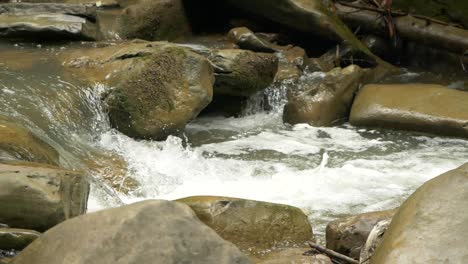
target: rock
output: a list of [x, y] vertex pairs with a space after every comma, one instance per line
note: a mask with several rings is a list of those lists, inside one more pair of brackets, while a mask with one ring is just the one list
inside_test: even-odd
[[20, 160], [58, 165], [59, 163], [59, 153], [52, 147], [31, 132], [27, 129], [17, 124], [5, 117], [0, 115], [0, 160]]
[[98, 31], [96, 26], [93, 22], [96, 18], [96, 11], [91, 7], [83, 5], [59, 4], [48, 3], [44, 4], [14, 3], [0, 4], [0, 37], [33, 39], [38, 38], [42, 40], [47, 39], [61, 40], [66, 39], [72, 39], [93, 40], [98, 38], [97, 33]]
[[362, 264], [367, 263], [373, 255], [376, 249], [381, 243], [383, 239], [383, 236], [388, 228], [389, 224], [390, 226], [391, 219], [386, 219], [378, 222], [373, 228], [369, 234], [368, 238], [367, 238], [366, 242], [361, 249], [360, 255], [359, 258], [359, 263]]
[[331, 259], [325, 255], [320, 254], [314, 255], [304, 255], [305, 252], [310, 251], [310, 248], [289, 248], [281, 250], [276, 250], [254, 259], [254, 263], [261, 264], [332, 264]]
[[190, 49], [163, 42], [141, 42], [125, 43], [86, 50], [78, 50], [67, 54], [66, 63], [70, 70], [87, 78], [89, 82], [95, 81], [108, 84], [115, 89], [109, 91], [105, 99], [112, 126], [127, 135], [136, 138], [143, 138], [161, 140], [184, 129], [185, 125], [199, 114], [212, 100], [213, 70], [207, 59], [190, 51]]
[[278, 0], [274, 1], [254, 0], [229, 0], [228, 2], [233, 6], [249, 14], [266, 19], [295, 30], [301, 32], [321, 35], [333, 40], [336, 40], [340, 42], [344, 41], [355, 50], [367, 54], [371, 57], [375, 58], [379, 63], [384, 63], [370, 52], [356, 37], [338, 17], [332, 9], [330, 5], [325, 5], [330, 1], [314, 0]]
[[237, 27], [239, 28], [234, 28], [229, 31], [228, 35], [228, 39], [232, 42], [240, 47], [240, 48], [257, 52], [273, 53], [279, 50], [273, 44], [264, 39], [259, 36], [255, 35], [251, 30], [245, 27]]
[[292, 80], [297, 81], [302, 74], [305, 67], [305, 65], [308, 60], [306, 52], [303, 48], [295, 46], [297, 47], [292, 47], [286, 48], [282, 50], [278, 53], [279, 61], [278, 70], [275, 76], [275, 82], [281, 82], [287, 80]]
[[22, 250], [36, 239], [41, 235], [40, 233], [32, 230], [21, 229], [5, 228], [0, 228], [0, 250]]
[[307, 217], [300, 209], [291, 206], [234, 198], [206, 196], [195, 196], [177, 200], [177, 201], [188, 205], [195, 211], [200, 220], [217, 232], [220, 236], [236, 245], [242, 250], [248, 251], [253, 253], [275, 247], [286, 246], [290, 247], [297, 246], [303, 246], [304, 242], [311, 240], [313, 237], [312, 229]]
[[15, 259], [15, 264], [62, 264], [65, 259], [67, 263], [81, 264], [90, 263], [112, 263], [119, 264], [136, 263], [140, 264], [153, 263], [187, 263], [225, 264], [236, 263], [251, 263], [235, 246], [219, 237], [215, 232], [198, 220], [190, 208], [180, 203], [158, 200], [148, 200], [143, 202], [88, 214], [71, 219], [49, 230], [18, 255]]
[[343, 69], [336, 68], [329, 72], [325, 73], [314, 73], [304, 76], [299, 79], [298, 85], [288, 90], [288, 103], [284, 106], [283, 121], [290, 124], [305, 123], [316, 126], [329, 126], [338, 124], [347, 118], [352, 102], [353, 97], [363, 79], [365, 71], [356, 65], [352, 65]]
[[468, 92], [451, 89], [439, 85], [421, 84], [397, 84], [395, 85], [366, 85], [358, 94], [353, 104], [350, 119], [351, 124], [359, 126], [378, 127], [412, 130], [423, 132], [452, 136], [468, 137], [468, 104], [466, 103], [468, 99]]
[[352, 216], [341, 219], [339, 219], [329, 223], [326, 228], [326, 247], [330, 249], [355, 259], [359, 259], [361, 249], [365, 244], [368, 237], [373, 228], [379, 221], [391, 219], [396, 210], [393, 210], [371, 212]]
[[273, 82], [278, 66], [278, 60], [275, 55], [266, 53], [257, 53], [245, 50], [233, 49], [225, 49], [221, 50], [213, 50], [208, 58], [215, 66], [215, 77], [214, 94], [237, 96], [250, 96], [268, 87]]
[[85, 175], [79, 172], [65, 170], [35, 163], [28, 163], [24, 162], [20, 165], [0, 164], [0, 223], [4, 223], [13, 228], [23, 228], [36, 230], [42, 232], [67, 219], [82, 214], [86, 211], [87, 201], [89, 190], [89, 185]]
[[122, 38], [129, 39], [138, 38], [148, 40], [173, 40], [185, 37], [189, 35], [191, 31], [189, 22], [185, 15], [184, 5], [182, 0], [141, 0], [136, 3], [125, 8], [122, 12], [120, 19], [120, 33]]
[[390, 225], [384, 236], [381, 244], [375, 252], [370, 263], [375, 264], [400, 263], [398, 264], [442, 263], [461, 264], [466, 262], [468, 255], [468, 248], [465, 235], [468, 234], [468, 215], [465, 210], [468, 206], [468, 163], [458, 168], [445, 173], [425, 183], [412, 194], [402, 205], [394, 216]]

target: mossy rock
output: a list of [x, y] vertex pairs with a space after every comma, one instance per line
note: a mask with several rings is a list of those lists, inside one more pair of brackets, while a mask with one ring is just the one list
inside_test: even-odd
[[241, 250], [248, 251], [254, 254], [275, 247], [287, 246], [285, 247], [303, 246], [305, 242], [313, 239], [312, 229], [307, 217], [300, 209], [292, 206], [242, 199], [225, 197], [203, 196], [195, 196], [177, 200], [177, 201], [188, 205], [194, 210], [200, 220], [213, 229], [222, 237], [238, 246]]
[[58, 165], [59, 163], [59, 154], [55, 149], [24, 127], [15, 123], [10, 119], [0, 115], [0, 159], [13, 160], [20, 160]]
[[177, 47], [168, 47], [156, 51], [150, 55], [136, 60], [130, 67], [127, 72], [122, 72], [114, 82], [115, 89], [111, 91], [105, 100], [112, 125], [124, 134], [136, 138], [147, 138], [161, 140], [184, 129], [185, 125], [199, 114], [212, 100], [212, 90], [213, 78], [212, 67], [206, 59], [185, 49]]
[[123, 10], [120, 18], [119, 19], [121, 37], [128, 39], [138, 38], [148, 40], [176, 40], [190, 35], [191, 29], [187, 17], [185, 16], [185, 12], [182, 0], [142, 0], [130, 5]]

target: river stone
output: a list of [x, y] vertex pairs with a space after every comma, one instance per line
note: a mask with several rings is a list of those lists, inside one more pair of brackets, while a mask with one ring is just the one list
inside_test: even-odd
[[89, 184], [85, 175], [79, 172], [71, 171], [43, 165], [35, 163], [28, 163], [24, 162], [20, 165], [4, 164], [0, 164], [0, 223], [4, 223], [13, 228], [23, 228], [36, 230], [42, 232], [67, 219], [85, 213], [86, 209], [89, 190]]
[[20, 160], [58, 165], [59, 163], [59, 153], [52, 147], [39, 138], [27, 129], [17, 124], [5, 117], [0, 115], [0, 160]]
[[0, 37], [17, 38], [35, 39], [33, 38], [62, 40], [65, 39], [74, 39], [93, 40], [98, 38], [97, 33], [97, 27], [93, 22], [96, 17], [95, 9], [82, 5], [54, 4], [50, 3], [44, 4], [14, 3], [8, 4], [0, 4]]
[[366, 85], [358, 94], [353, 104], [350, 119], [351, 124], [359, 126], [379, 127], [412, 130], [424, 132], [451, 136], [468, 137], [468, 92], [450, 89], [440, 85], [428, 84], [389, 84], [373, 85]]
[[256, 252], [280, 246], [303, 246], [304, 242], [311, 240], [313, 237], [312, 229], [306, 215], [298, 208], [286, 205], [234, 198], [207, 196], [195, 196], [176, 200], [179, 202], [189, 205], [195, 212], [200, 220], [216, 231], [220, 236], [236, 245], [242, 250], [252, 252]]
[[22, 250], [36, 239], [42, 234], [38, 232], [33, 230], [22, 229], [6, 228], [0, 228], [0, 250]]
[[326, 247], [330, 249], [355, 259], [359, 259], [361, 249], [364, 245], [370, 233], [375, 225], [382, 220], [387, 220], [392, 218], [396, 210], [396, 209], [384, 211], [372, 212], [351, 216], [333, 221], [328, 224], [326, 228]]
[[275, 55], [266, 53], [258, 53], [246, 50], [234, 49], [224, 49], [220, 50], [213, 50], [208, 58], [215, 66], [215, 77], [214, 94], [237, 96], [250, 96], [268, 87], [273, 82], [278, 66], [278, 60]]
[[213, 78], [212, 67], [206, 59], [185, 49], [176, 47], [162, 49], [154, 53], [137, 63], [127, 72], [122, 72], [118, 82], [115, 87], [105, 99], [111, 123], [117, 129], [127, 135], [136, 138], [147, 138], [162, 140], [168, 136], [183, 130], [186, 124], [197, 116], [212, 100], [212, 91]]
[[240, 252], [235, 246], [219, 237], [215, 232], [198, 220], [196, 216], [189, 207], [180, 203], [158, 200], [149, 200], [142, 202], [88, 214], [68, 220], [46, 232], [23, 251], [15, 259], [15, 264], [61, 264], [65, 262], [76, 264], [99, 263], [132, 264], [171, 263], [201, 263], [212, 264], [250, 263], [249, 259]]
[[278, 51], [278, 48], [267, 40], [263, 39], [259, 36], [255, 35], [251, 30], [245, 27], [238, 27], [230, 30], [228, 34], [228, 39], [242, 49], [251, 50], [251, 51], [260, 52], [272, 53]]
[[127, 7], [123, 10], [119, 20], [121, 37], [128, 39], [139, 38], [149, 40], [175, 40], [190, 35], [191, 30], [190, 25], [186, 16], [182, 0], [141, 0], [136, 3]]
[[461, 264], [466, 263], [468, 256], [468, 244], [466, 238], [468, 231], [468, 215], [466, 211], [468, 207], [468, 163], [458, 168], [445, 173], [425, 183], [419, 188], [404, 202], [395, 215], [379, 246], [371, 259], [371, 264], [392, 264], [396, 263], [403, 264], [442, 263]]
[[362, 82], [365, 71], [355, 64], [342, 69], [336, 68], [326, 73], [314, 73], [311, 75], [306, 75], [300, 78], [297, 86], [294, 86], [288, 89], [288, 103], [284, 106], [283, 121], [290, 124], [307, 123], [314, 126], [329, 126], [341, 123], [348, 117], [354, 95]]

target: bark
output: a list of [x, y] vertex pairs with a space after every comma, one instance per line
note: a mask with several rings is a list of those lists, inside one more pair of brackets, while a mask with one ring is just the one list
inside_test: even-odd
[[[445, 23], [441, 23], [429, 18], [416, 17], [409, 15], [405, 15], [398, 13], [393, 18], [397, 35], [402, 38], [429, 46], [444, 49], [451, 52], [462, 55], [468, 50], [468, 31]], [[382, 10], [363, 7], [362, 9], [358, 5], [342, 3], [343, 4], [336, 3], [337, 14], [346, 24], [354, 28], [359, 27], [362, 31], [381, 35], [388, 36], [388, 30], [387, 26], [382, 18]]]

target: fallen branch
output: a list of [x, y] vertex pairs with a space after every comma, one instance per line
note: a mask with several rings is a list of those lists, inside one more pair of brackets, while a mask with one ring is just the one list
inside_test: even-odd
[[[394, 22], [397, 33], [402, 38], [419, 43], [430, 46], [447, 50], [457, 54], [461, 54], [468, 49], [468, 30], [437, 22], [432, 21], [425, 18], [423, 19], [408, 15], [394, 17]], [[338, 15], [347, 25], [355, 28], [360, 27], [362, 31], [380, 35], [387, 36], [387, 27], [381, 18], [381, 11], [372, 7], [363, 8], [361, 5], [359, 8], [349, 6], [349, 4], [345, 5], [339, 3], [335, 3]]]
[[321, 246], [313, 243], [311, 242], [307, 242], [311, 248], [312, 248], [318, 251], [327, 255], [332, 258], [338, 259], [344, 261], [345, 261], [348, 263], [355, 264], [359, 264], [359, 262], [351, 258], [339, 253]]

